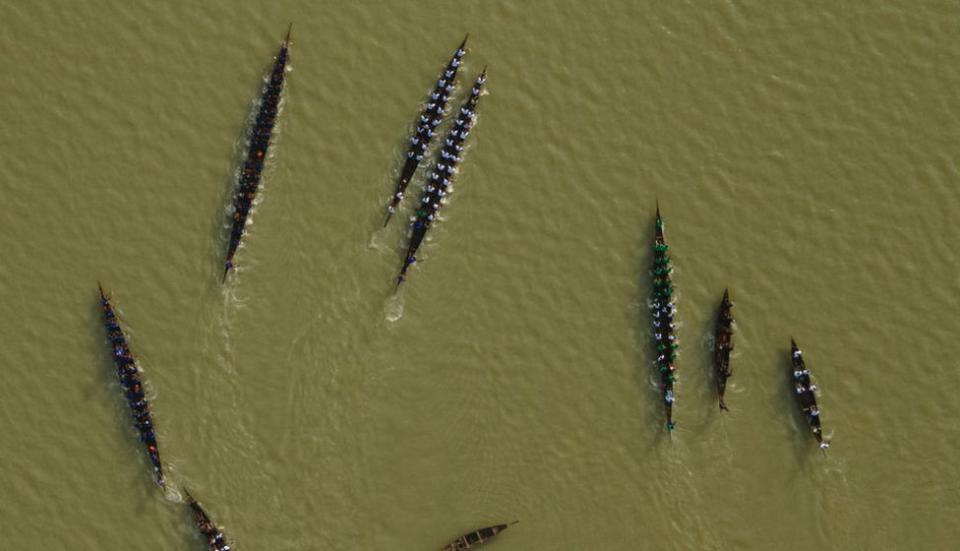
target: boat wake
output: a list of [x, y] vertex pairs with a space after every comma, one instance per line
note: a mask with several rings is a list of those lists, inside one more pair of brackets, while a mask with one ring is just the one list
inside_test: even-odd
[[367, 244], [367, 248], [380, 252], [386, 252], [391, 250], [384, 241], [382, 231], [374, 232]]
[[384, 310], [386, 320], [392, 323], [401, 319], [404, 312], [404, 304], [402, 298], [396, 294], [387, 299]]

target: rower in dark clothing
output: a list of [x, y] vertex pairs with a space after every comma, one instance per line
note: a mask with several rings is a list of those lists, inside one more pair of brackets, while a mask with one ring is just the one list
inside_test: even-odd
[[145, 395], [139, 383], [134, 383], [131, 387], [126, 394], [127, 400], [132, 403], [138, 402], [144, 399]]

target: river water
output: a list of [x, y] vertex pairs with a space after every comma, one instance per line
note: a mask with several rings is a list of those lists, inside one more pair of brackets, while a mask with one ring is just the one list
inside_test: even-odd
[[[241, 550], [435, 550], [463, 532], [498, 522], [520, 520], [488, 546], [491, 550], [688, 549], [954, 549], [958, 537], [960, 424], [959, 255], [960, 173], [956, 159], [960, 120], [960, 11], [955, 1], [771, 2], [144, 2], [0, 2], [2, 169], [0, 280], [3, 383], [0, 387], [0, 549], [204, 549], [180, 494], [188, 487]], [[484, 64], [490, 75], [454, 194], [404, 287], [394, 294], [411, 204], [384, 230], [381, 220], [420, 101], [466, 31], [470, 47], [454, 104]], [[294, 22], [287, 92], [253, 222], [226, 286], [219, 283], [232, 174], [243, 156], [243, 128], [288, 22]], [[674, 258], [681, 346], [674, 436], [664, 431], [646, 315], [654, 208], [659, 200]], [[97, 280], [109, 289], [145, 374], [172, 491], [159, 492], [131, 426], [111, 365], [95, 297]], [[713, 322], [724, 287], [731, 291], [737, 324], [728, 414], [718, 411], [710, 361]], [[829, 453], [818, 451], [789, 391], [789, 337], [796, 337], [818, 384]]]

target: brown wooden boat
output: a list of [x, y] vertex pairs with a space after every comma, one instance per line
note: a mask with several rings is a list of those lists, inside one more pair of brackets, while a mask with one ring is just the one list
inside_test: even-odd
[[204, 537], [209, 551], [231, 551], [231, 547], [226, 541], [224, 535], [220, 529], [213, 521], [202, 507], [193, 497], [189, 492], [185, 490], [187, 501], [194, 515], [198, 529]]
[[727, 289], [725, 289], [721, 303], [716, 325], [715, 336], [714, 365], [716, 374], [719, 399], [719, 406], [721, 410], [728, 410], [724, 400], [726, 381], [732, 374], [730, 363], [730, 353], [734, 347], [732, 343], [733, 325], [733, 318], [731, 312], [732, 306]]
[[791, 380], [795, 395], [802, 412], [809, 424], [812, 432], [822, 450], [826, 450], [830, 444], [824, 437], [822, 433], [820, 414], [815, 392], [818, 388], [811, 382], [810, 371], [806, 368], [802, 352], [791, 337]]
[[502, 524], [481, 528], [477, 530], [463, 535], [458, 538], [443, 548], [442, 551], [458, 551], [472, 549], [488, 541], [497, 534], [507, 529], [509, 525], [515, 524], [520, 521], [514, 521], [507, 524]]

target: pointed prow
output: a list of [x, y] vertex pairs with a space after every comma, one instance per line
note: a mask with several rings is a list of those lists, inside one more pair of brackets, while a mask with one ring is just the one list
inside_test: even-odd
[[467, 42], [470, 33], [466, 33], [458, 49], [463, 50], [465, 50], [465, 46]]
[[291, 22], [288, 27], [288, 31], [287, 32], [284, 40], [284, 44], [288, 45], [289, 44], [292, 28], [292, 22]]

